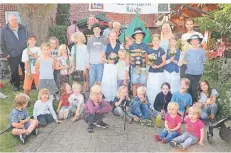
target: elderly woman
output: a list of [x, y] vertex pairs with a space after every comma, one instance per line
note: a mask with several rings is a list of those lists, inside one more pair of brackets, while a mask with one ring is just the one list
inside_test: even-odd
[[169, 41], [170, 37], [172, 34], [171, 28], [169, 24], [168, 23], [164, 23], [166, 24], [163, 24], [161, 32], [161, 36], [160, 47], [164, 49], [165, 51], [166, 53], [167, 51], [167, 50], [169, 47]]
[[109, 104], [102, 99], [102, 95], [101, 88], [98, 84], [95, 85], [93, 85], [90, 91], [90, 97], [89, 99], [84, 106], [84, 119], [87, 124], [88, 124], [88, 128], [87, 129], [89, 133], [93, 132], [94, 131], [93, 128], [94, 126], [98, 127], [107, 128], [110, 126], [104, 122], [103, 122], [102, 118], [103, 119], [105, 113], [109, 113], [111, 110], [111, 108]]
[[121, 33], [120, 29], [121, 31], [121, 24], [118, 22], [113, 22], [113, 29], [116, 33], [116, 38], [119, 43], [119, 37]]
[[116, 33], [115, 31], [111, 31], [109, 34], [109, 43], [106, 45], [105, 52], [102, 52], [100, 58], [103, 63], [104, 61], [104, 68], [102, 82], [102, 91], [105, 96], [105, 99], [108, 101], [113, 101], [116, 95], [117, 91], [117, 71], [116, 64], [118, 61], [118, 52], [120, 48], [120, 43], [116, 42]]

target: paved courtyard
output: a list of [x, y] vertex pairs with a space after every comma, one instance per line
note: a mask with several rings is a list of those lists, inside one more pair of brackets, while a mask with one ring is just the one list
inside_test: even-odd
[[[175, 152], [179, 150], [173, 148], [168, 144], [164, 144], [155, 141], [152, 137], [154, 132], [159, 132], [161, 129], [143, 126], [137, 123], [126, 124], [126, 131], [123, 130], [123, 120], [119, 117], [114, 116], [113, 114], [108, 114], [104, 120], [106, 122], [110, 124], [109, 129], [95, 128], [94, 133], [87, 133], [87, 124], [82, 120], [72, 123], [69, 119], [60, 124], [53, 123], [44, 128], [40, 128], [39, 135], [35, 136], [31, 135], [27, 143], [23, 145], [21, 144], [16, 147], [17, 151], [28, 152], [167, 152], [171, 151]], [[188, 152], [230, 152], [231, 148], [229, 144], [226, 143], [219, 138], [218, 130], [216, 128], [214, 135], [214, 139], [213, 144], [208, 144], [207, 140], [205, 140], [205, 147], [200, 147], [199, 145], [195, 145], [186, 150]]]

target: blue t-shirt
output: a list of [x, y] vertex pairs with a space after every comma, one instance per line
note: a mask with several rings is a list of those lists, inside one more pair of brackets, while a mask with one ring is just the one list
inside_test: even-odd
[[25, 109], [21, 110], [21, 111], [15, 108], [11, 111], [9, 118], [9, 125], [12, 126], [12, 122], [13, 123], [17, 122], [16, 123], [20, 121], [21, 120], [23, 120], [27, 118], [28, 117], [29, 117], [28, 113]]
[[[179, 66], [172, 61], [173, 62], [169, 62], [171, 63], [165, 65], [164, 69], [170, 73], [171, 73], [175, 71], [177, 74], [179, 71]], [[180, 51], [178, 48], [176, 51], [176, 55], [174, 56], [174, 60], [179, 61], [180, 55]], [[170, 53], [170, 49], [167, 50], [166, 60], [170, 59], [171, 58]]]
[[203, 73], [204, 67], [203, 63], [206, 61], [205, 51], [201, 48], [200, 48], [197, 50], [195, 50], [191, 48], [191, 49], [186, 50], [184, 57], [184, 59], [187, 63], [187, 68], [185, 73], [187, 74], [194, 75], [201, 75]]
[[[147, 53], [148, 55], [148, 59], [149, 57], [149, 56], [154, 54], [154, 55], [156, 58], [155, 66], [156, 64], [157, 66], [161, 64], [163, 62], [162, 60], [162, 56], [166, 54], [165, 53], [164, 48], [163, 50], [160, 46], [158, 50], [154, 50], [150, 48], [149, 49]], [[159, 68], [155, 69], [152, 68], [152, 66], [149, 67], [149, 72], [162, 72], [164, 71], [164, 67]], [[150, 59], [149, 61], [151, 62]], [[154, 63], [153, 64], [154, 66]]]
[[189, 93], [183, 94], [185, 95], [181, 94], [178, 90], [177, 92], [173, 94], [171, 101], [171, 102], [175, 102], [178, 103], [179, 107], [179, 112], [183, 113], [185, 110], [185, 109], [188, 105], [192, 105], [192, 98], [190, 94]]
[[132, 67], [141, 67], [145, 68], [146, 66], [145, 60], [145, 56], [149, 48], [144, 42], [142, 42], [139, 44], [137, 44], [136, 42], [134, 43], [129, 47], [130, 53], [131, 63]]

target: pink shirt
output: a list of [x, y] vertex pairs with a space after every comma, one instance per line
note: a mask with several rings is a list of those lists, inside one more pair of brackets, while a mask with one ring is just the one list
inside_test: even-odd
[[185, 120], [186, 126], [186, 131], [195, 136], [198, 138], [199, 141], [200, 139], [201, 134], [200, 136], [200, 130], [205, 127], [204, 123], [199, 119], [195, 122], [192, 122], [188, 116]]
[[75, 32], [79, 32], [79, 28], [77, 27], [78, 26], [73, 24], [71, 25], [67, 28], [67, 32], [68, 46], [71, 42], [71, 35], [75, 33]]
[[[182, 120], [181, 116], [178, 115], [178, 114], [173, 118], [169, 115], [171, 114], [167, 114], [165, 118], [165, 120], [169, 123], [167, 123], [169, 128], [172, 129], [176, 127], [177, 127], [178, 124], [182, 122]], [[180, 127], [177, 131], [180, 135], [181, 132], [181, 129]]]

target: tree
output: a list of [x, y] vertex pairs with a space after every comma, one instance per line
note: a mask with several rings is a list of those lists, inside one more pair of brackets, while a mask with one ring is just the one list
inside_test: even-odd
[[51, 26], [52, 25], [51, 14], [55, 7], [55, 4], [17, 4], [17, 9], [20, 15], [22, 22], [23, 25], [25, 25], [29, 33], [31, 33], [31, 32], [35, 34], [37, 38], [37, 44], [39, 44], [44, 41], [47, 41], [48, 37], [48, 32], [49, 26]]
[[231, 5], [229, 4], [220, 4], [217, 10], [214, 11], [209, 13], [209, 14], [202, 17], [198, 17], [196, 20], [199, 25], [200, 29], [204, 31], [208, 30], [210, 31], [214, 31], [219, 33], [224, 37], [229, 38], [227, 39], [231, 40]]
[[70, 25], [69, 16], [70, 13], [69, 12], [70, 4], [58, 4], [57, 7], [56, 21], [56, 25]]

